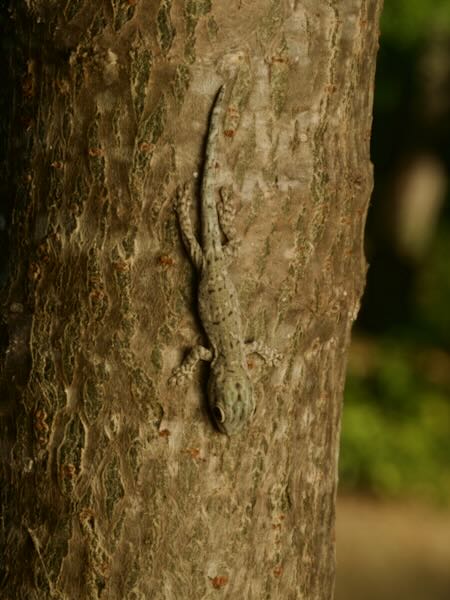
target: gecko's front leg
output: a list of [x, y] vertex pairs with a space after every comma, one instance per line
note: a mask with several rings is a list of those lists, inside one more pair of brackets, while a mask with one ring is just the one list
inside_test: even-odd
[[213, 358], [213, 352], [203, 346], [199, 345], [191, 349], [191, 350], [183, 362], [181, 366], [173, 370], [173, 372], [169, 380], [169, 385], [179, 386], [192, 379], [195, 368], [200, 360], [211, 362]]
[[282, 361], [283, 355], [279, 352], [269, 347], [260, 341], [254, 341], [245, 344], [245, 351], [246, 355], [255, 353], [262, 357], [266, 363], [270, 366], [276, 366]]

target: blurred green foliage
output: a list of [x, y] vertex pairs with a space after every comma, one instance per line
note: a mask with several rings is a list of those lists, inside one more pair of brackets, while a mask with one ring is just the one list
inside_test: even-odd
[[392, 213], [391, 199], [387, 193], [404, 155], [423, 148], [432, 153], [448, 168], [450, 143], [448, 114], [432, 124], [419, 112], [426, 94], [421, 60], [438, 34], [450, 48], [450, 2], [446, 0], [385, 0], [376, 84], [372, 154], [375, 167], [375, 187], [367, 230], [369, 263], [368, 284], [350, 355], [344, 403], [340, 466], [341, 489], [374, 494], [387, 497], [412, 497], [450, 505], [450, 213], [448, 196], [441, 220], [426, 254], [416, 263], [405, 261], [396, 254], [387, 219]]
[[416, 295], [416, 304], [414, 308], [414, 318], [428, 340], [432, 340], [450, 351], [450, 223], [445, 223], [439, 229], [433, 241], [431, 251], [425, 264], [418, 274], [415, 291]]
[[450, 4], [448, 0], [385, 0], [381, 23], [383, 41], [388, 41], [399, 47], [410, 47], [421, 42], [424, 38], [437, 31], [446, 33], [450, 32]]
[[[450, 452], [450, 407], [449, 402], [450, 386], [446, 378], [450, 378], [450, 362], [447, 355], [429, 351], [394, 340], [383, 339], [375, 342], [369, 362], [369, 366], [362, 370], [350, 368], [346, 389], [341, 450], [340, 474], [343, 489], [363, 491], [391, 497], [411, 496], [447, 504], [450, 497], [450, 472], [448, 467]], [[440, 379], [434, 375], [440, 360], [444, 375]]]

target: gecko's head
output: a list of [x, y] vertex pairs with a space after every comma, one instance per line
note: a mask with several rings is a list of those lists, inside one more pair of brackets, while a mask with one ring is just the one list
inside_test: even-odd
[[216, 372], [212, 373], [208, 386], [208, 396], [209, 404], [213, 420], [218, 429], [223, 433], [230, 435], [237, 433], [241, 430], [248, 421], [254, 411], [254, 404], [252, 384], [246, 372], [243, 370], [236, 372], [226, 372], [220, 375]]

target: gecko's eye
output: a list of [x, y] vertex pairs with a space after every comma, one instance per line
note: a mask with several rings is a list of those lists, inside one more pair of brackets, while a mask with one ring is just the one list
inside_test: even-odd
[[223, 410], [220, 406], [216, 405], [213, 410], [215, 419], [218, 423], [223, 423], [225, 420], [225, 414]]

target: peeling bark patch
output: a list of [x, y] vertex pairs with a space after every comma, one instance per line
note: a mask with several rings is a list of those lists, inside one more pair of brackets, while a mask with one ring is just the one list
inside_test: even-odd
[[250, 94], [252, 82], [252, 77], [248, 57], [241, 53], [237, 56], [240, 62], [240, 66], [233, 85], [224, 119], [223, 129], [225, 137], [234, 137], [239, 125], [242, 113], [247, 105]]
[[53, 531], [51, 531], [52, 539], [52, 543], [47, 546], [43, 553], [43, 562], [45, 565], [46, 570], [52, 581], [56, 581], [60, 572], [62, 563], [68, 554], [69, 542], [72, 532], [71, 519], [66, 516], [60, 517], [54, 527]]
[[185, 53], [189, 62], [194, 62], [195, 58], [195, 31], [199, 18], [211, 12], [212, 4], [211, 0], [186, 0], [185, 7], [186, 32], [187, 32], [185, 47]]
[[183, 102], [185, 94], [189, 86], [191, 76], [189, 66], [182, 64], [177, 67], [175, 77], [172, 88], [174, 96], [176, 100], [178, 106], [181, 106]]
[[83, 0], [68, 0], [65, 7], [64, 12], [66, 19], [70, 22], [76, 14], [77, 14], [83, 3]]
[[166, 117], [166, 105], [164, 100], [161, 98], [156, 107], [149, 117], [143, 124], [138, 143], [140, 145], [146, 141], [153, 145], [157, 143], [164, 130]]
[[170, 13], [172, 2], [172, 0], [162, 0], [157, 16], [157, 32], [158, 42], [163, 54], [167, 54], [171, 47], [176, 31], [171, 21]]
[[148, 118], [141, 123], [138, 133], [131, 175], [136, 195], [139, 195], [145, 178], [145, 174], [154, 151], [154, 147], [164, 130], [166, 121], [166, 104], [163, 95], [157, 105]]
[[89, 568], [84, 571], [85, 576], [81, 579], [85, 582], [85, 592], [88, 597], [96, 600], [99, 599], [102, 592], [110, 575], [111, 558], [103, 545], [97, 530], [97, 525], [94, 511], [90, 509], [83, 509], [79, 516], [81, 527], [85, 538], [86, 552], [86, 556]]
[[43, 407], [35, 411], [34, 415], [33, 426], [34, 431], [39, 445], [43, 448], [47, 445], [49, 434], [50, 428], [47, 421], [48, 415]]
[[120, 474], [120, 469], [117, 457], [114, 457], [112, 461], [108, 465], [105, 470], [104, 477], [104, 482], [106, 493], [105, 497], [106, 499], [106, 511], [109, 519], [111, 520], [113, 515], [113, 511], [118, 502], [124, 497], [124, 489]]
[[102, 407], [104, 399], [104, 383], [106, 379], [106, 372], [102, 378], [100, 373], [96, 373], [95, 376], [85, 378], [83, 389], [83, 403], [85, 412], [88, 419], [91, 423], [96, 420]]
[[58, 458], [57, 458], [60, 487], [63, 494], [71, 496], [76, 477], [80, 473], [82, 457], [82, 453], [85, 445], [85, 432], [84, 427], [78, 415], [74, 415], [66, 426], [64, 434], [64, 441], [58, 451]]
[[61, 356], [60, 358], [61, 372], [65, 381], [70, 384], [73, 378], [75, 363], [75, 347], [78, 331], [78, 326], [73, 320], [69, 321], [64, 329], [61, 342]]
[[111, 0], [113, 8], [114, 14], [114, 30], [119, 31], [125, 23], [129, 21], [133, 17], [135, 10], [135, 6], [138, 0]]
[[134, 250], [135, 245], [135, 241], [137, 233], [137, 229], [136, 225], [131, 225], [127, 230], [125, 237], [121, 241], [121, 246], [125, 254], [126, 258], [130, 258], [133, 256], [135, 249]]
[[289, 57], [287, 43], [285, 39], [283, 38], [282, 42], [276, 52], [269, 58], [270, 72], [270, 76], [271, 98], [274, 112], [277, 117], [281, 115], [286, 101], [288, 84], [289, 82]]
[[103, 7], [101, 11], [100, 9], [95, 16], [89, 29], [89, 35], [94, 37], [100, 34], [107, 28], [109, 24], [103, 13]]
[[87, 139], [88, 146], [87, 151], [90, 159], [89, 164], [90, 170], [94, 181], [103, 186], [105, 179], [105, 163], [104, 152], [100, 140], [99, 130], [101, 117], [99, 111], [95, 115], [94, 120], [88, 130]]
[[282, 0], [271, 0], [267, 13], [261, 20], [261, 37], [264, 42], [269, 41], [275, 34], [279, 28], [281, 24], [282, 20], [282, 16], [283, 6]]
[[148, 84], [153, 62], [153, 54], [145, 47], [145, 43], [141, 36], [137, 35], [133, 42], [130, 52], [131, 90], [136, 117], [138, 122], [142, 115], [146, 93], [146, 89]]
[[216, 21], [212, 15], [208, 20], [207, 26], [209, 38], [213, 41], [217, 38], [217, 33], [218, 35], [219, 28]]

